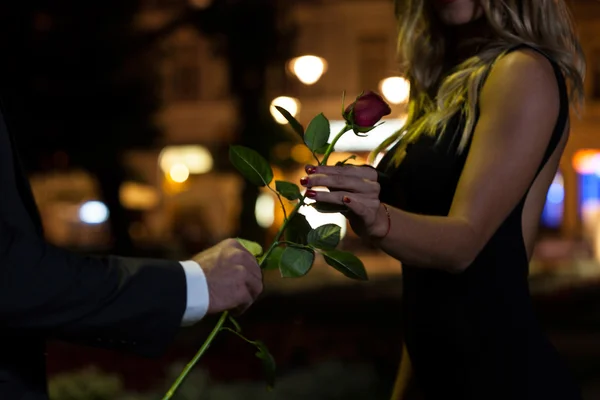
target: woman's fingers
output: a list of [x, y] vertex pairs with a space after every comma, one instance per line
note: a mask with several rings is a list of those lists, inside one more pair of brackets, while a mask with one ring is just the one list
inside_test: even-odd
[[379, 195], [380, 189], [378, 182], [352, 176], [338, 174], [336, 175], [328, 175], [319, 173], [303, 177], [300, 182], [302, 186], [310, 188], [313, 187], [326, 187], [332, 190], [339, 190], [356, 193], [363, 193], [372, 197], [376, 197]]
[[305, 169], [308, 175], [312, 175], [316, 174], [335, 175], [341, 175], [369, 180], [373, 181], [377, 181], [378, 176], [376, 169], [366, 166], [355, 166], [351, 165], [339, 166], [314, 166], [308, 165]]
[[333, 204], [346, 204], [345, 199], [349, 199], [350, 192], [343, 191], [339, 191], [329, 192], [324, 191], [306, 190], [306, 197], [315, 201]]
[[372, 221], [376, 214], [379, 206], [379, 201], [371, 199], [364, 199], [359, 196], [356, 196], [352, 194], [348, 194], [343, 200], [349, 210], [351, 211], [362, 220], [365, 225], [369, 225]]
[[341, 191], [331, 192], [318, 191], [308, 190], [306, 194], [308, 198], [312, 199], [319, 202], [335, 204], [345, 204], [348, 209], [357, 216], [364, 221], [367, 225], [371, 223], [374, 216], [376, 216], [380, 203], [378, 199], [367, 198], [363, 196], [348, 192]]

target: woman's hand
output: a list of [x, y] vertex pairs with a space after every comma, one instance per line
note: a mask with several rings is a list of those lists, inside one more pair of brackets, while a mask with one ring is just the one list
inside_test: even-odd
[[[308, 175], [300, 180], [301, 185], [309, 189], [306, 193], [307, 197], [316, 201], [325, 203], [346, 205], [349, 211], [343, 213], [349, 220], [353, 230], [360, 236], [372, 239], [384, 238], [388, 230], [388, 220], [387, 213], [379, 199], [380, 185], [377, 181], [377, 172], [374, 168], [366, 166], [349, 166], [307, 166], [306, 171]], [[314, 187], [327, 187], [330, 192], [310, 190]]]

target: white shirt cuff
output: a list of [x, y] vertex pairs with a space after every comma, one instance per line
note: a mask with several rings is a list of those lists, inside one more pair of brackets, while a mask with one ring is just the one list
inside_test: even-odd
[[204, 318], [208, 310], [209, 304], [209, 299], [208, 286], [205, 275], [199, 264], [193, 261], [184, 261], [180, 263], [183, 267], [186, 278], [187, 298], [186, 308], [182, 320], [182, 326], [190, 326]]

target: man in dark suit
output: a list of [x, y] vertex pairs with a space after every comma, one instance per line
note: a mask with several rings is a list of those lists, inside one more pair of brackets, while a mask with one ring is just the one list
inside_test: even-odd
[[181, 326], [191, 325], [206, 315], [232, 309], [246, 310], [262, 291], [262, 275], [255, 258], [233, 239], [226, 240], [184, 262], [116, 257], [84, 257], [54, 247], [44, 241], [41, 222], [28, 182], [18, 160], [14, 139], [9, 133], [3, 116], [0, 112], [0, 400], [46, 400], [45, 341], [50, 338], [88, 345], [133, 352], [143, 356], [158, 356], [165, 350]]

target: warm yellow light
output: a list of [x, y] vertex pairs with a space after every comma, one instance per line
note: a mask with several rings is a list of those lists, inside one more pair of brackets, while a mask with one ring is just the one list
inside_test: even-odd
[[305, 55], [291, 60], [290, 65], [291, 70], [301, 82], [307, 85], [311, 85], [317, 82], [326, 71], [327, 69], [327, 63], [323, 58], [312, 55]]
[[312, 154], [310, 150], [304, 145], [298, 144], [293, 147], [291, 151], [291, 156], [293, 160], [299, 163], [304, 163], [309, 162], [312, 158]]
[[385, 79], [380, 82], [380, 89], [387, 101], [393, 104], [400, 104], [405, 102], [408, 100], [410, 93], [410, 84], [407, 79], [402, 77], [396, 76], [394, 77], [390, 77]]
[[150, 186], [134, 182], [126, 182], [121, 185], [119, 194], [120, 196], [120, 200], [124, 207], [129, 209], [144, 210], [149, 210], [157, 206], [159, 202], [159, 196], [155, 188]]
[[159, 159], [160, 166], [163, 172], [169, 173], [174, 165], [181, 164], [185, 166], [190, 174], [202, 174], [211, 171], [213, 167], [213, 159], [212, 155], [208, 149], [202, 146], [192, 145], [187, 146], [170, 146], [165, 148], [161, 153]]
[[169, 172], [169, 175], [172, 180], [177, 183], [183, 183], [189, 178], [190, 172], [187, 166], [183, 164], [179, 163], [172, 166]]
[[275, 120], [280, 124], [284, 125], [288, 123], [287, 121], [275, 107], [278, 106], [283, 108], [288, 111], [291, 115], [295, 117], [299, 113], [300, 107], [300, 103], [297, 99], [290, 97], [285, 96], [281, 96], [274, 99], [271, 103], [270, 107], [270, 111]]
[[270, 193], [261, 193], [258, 197], [255, 206], [255, 216], [258, 224], [263, 228], [268, 228], [272, 226], [274, 222], [275, 218], [275, 201], [274, 196]]

